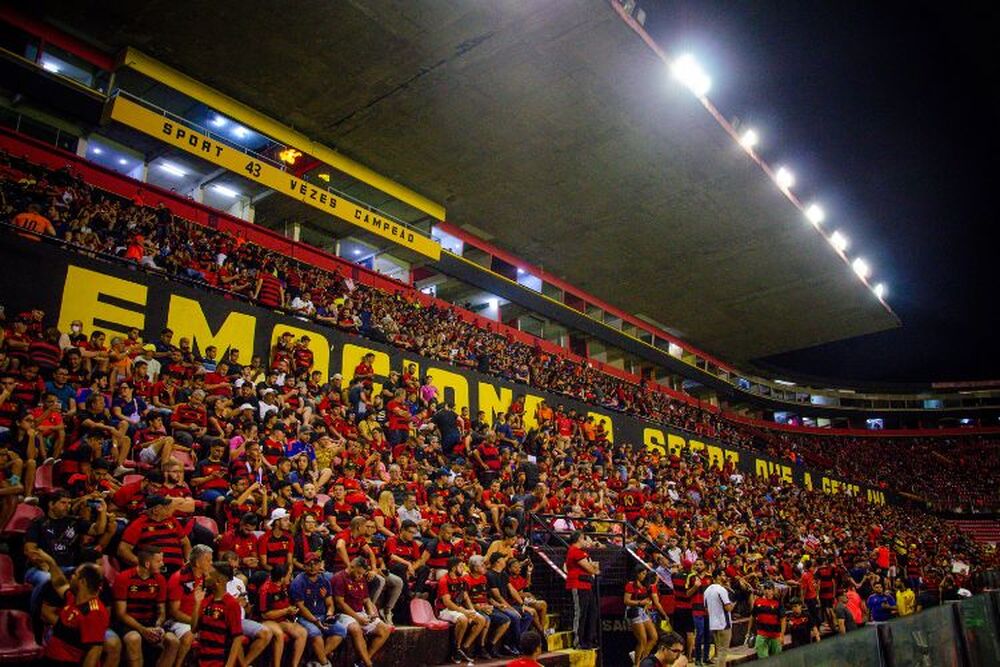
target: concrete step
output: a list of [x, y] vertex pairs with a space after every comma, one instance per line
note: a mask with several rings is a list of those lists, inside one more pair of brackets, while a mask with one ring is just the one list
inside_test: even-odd
[[558, 631], [547, 637], [548, 642], [547, 645], [549, 650], [552, 651], [572, 648], [573, 642], [573, 635], [572, 631]]

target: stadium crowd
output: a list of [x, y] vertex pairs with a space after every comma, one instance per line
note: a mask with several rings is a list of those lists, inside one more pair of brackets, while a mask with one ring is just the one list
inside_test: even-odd
[[[114, 337], [74, 322], [67, 332], [55, 328], [50, 314], [36, 310], [6, 315], [0, 354], [0, 526], [22, 499], [42, 504], [45, 514], [25, 535], [32, 609], [53, 629], [45, 651], [55, 663], [123, 659], [136, 666], [151, 649], [161, 667], [182, 664], [197, 634], [200, 663], [215, 666], [269, 655], [276, 666], [287, 653], [295, 666], [307, 655], [320, 666], [348, 637], [360, 664], [370, 665], [399, 620], [406, 622], [411, 599], [427, 599], [440, 619], [455, 625], [454, 661], [516, 653], [546, 631], [546, 603], [530, 593], [528, 512], [562, 514], [597, 533], [592, 546], [617, 539], [615, 519], [629, 519], [645, 537], [630, 547], [661, 576], [657, 598], [696, 661], [709, 659], [700, 580], [724, 575], [738, 610], [747, 613], [772, 590], [792, 589], [804, 599], [815, 628], [837, 590], [867, 598], [883, 586], [907, 581], [924, 607], [955, 596], [971, 569], [995, 565], [996, 557], [929, 514], [848, 496], [808, 492], [778, 479], [743, 476], [730, 461], [711, 461], [705, 451], [663, 454], [609, 441], [600, 423], [556, 405], [539, 408], [536, 429], [525, 430], [523, 404], [517, 398], [502, 416], [468, 415], [441, 401], [431, 379], [401, 368], [378, 378], [366, 357], [348, 376], [315, 374], [307, 338], [285, 333], [265, 357], [241, 358], [239, 350], [198, 349], [164, 329], [155, 341], [143, 341], [138, 330]], [[401, 292], [388, 294], [288, 260], [238, 238], [176, 219], [166, 209], [106, 196], [65, 171], [49, 172], [8, 157], [0, 175], [5, 219], [26, 230], [55, 234], [78, 250], [106, 254], [234, 293], [258, 303], [448, 362], [713, 436], [729, 444], [765, 448], [778, 446], [729, 421], [566, 359], [557, 358], [462, 321], [449, 308], [421, 307]], [[912, 459], [891, 470], [901, 478], [920, 473], [915, 448]], [[98, 564], [104, 555], [118, 571], [110, 585]], [[53, 483], [38, 493], [38, 469], [52, 469]], [[658, 648], [645, 633], [636, 662]], [[574, 634], [585, 648], [595, 633], [578, 625]], [[814, 569], [824, 571], [816, 592], [807, 581]], [[814, 447], [805, 439], [787, 444], [786, 451]], [[874, 473], [857, 466], [859, 482]]]
[[[856, 482], [905, 492], [936, 508], [987, 511], [1000, 507], [1000, 491], [982, 471], [1000, 472], [1000, 439], [975, 437], [874, 439], [794, 434], [748, 426], [675, 399], [652, 383], [633, 384], [568, 357], [558, 357], [462, 320], [456, 309], [443, 306], [424, 307], [401, 289], [391, 293], [276, 254], [236, 236], [176, 218], [163, 203], [145, 207], [140, 190], [130, 202], [87, 185], [68, 168], [52, 171], [5, 153], [0, 156], [0, 193], [5, 220], [20, 213], [29, 224], [66, 242], [70, 248], [119, 257], [150, 269], [222, 290], [231, 298], [239, 298], [446, 362], [574, 398], [743, 447], [751, 448], [797, 463], [830, 470]], [[512, 413], [509, 424], [515, 433], [524, 433], [520, 414]], [[976, 452], [977, 466], [967, 465], [971, 450]]]

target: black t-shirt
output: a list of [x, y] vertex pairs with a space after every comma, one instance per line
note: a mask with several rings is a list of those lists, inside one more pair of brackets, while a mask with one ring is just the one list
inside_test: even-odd
[[642, 660], [639, 667], [666, 667], [666, 664], [660, 661], [655, 655], [651, 655]]
[[438, 428], [443, 436], [450, 434], [456, 434], [458, 431], [458, 416], [453, 410], [440, 410], [431, 419]]
[[836, 619], [844, 621], [845, 631], [852, 631], [856, 629], [857, 625], [851, 612], [845, 605], [838, 603], [834, 609], [834, 612]]
[[70, 567], [76, 565], [79, 552], [79, 545], [82, 538], [89, 530], [89, 523], [76, 517], [67, 516], [61, 519], [52, 519], [47, 517], [30, 525], [26, 533], [25, 542], [37, 543], [38, 547], [51, 556], [60, 567]]
[[497, 589], [504, 600], [510, 602], [509, 587], [509, 575], [505, 572], [497, 572], [489, 569], [486, 574], [489, 589]]

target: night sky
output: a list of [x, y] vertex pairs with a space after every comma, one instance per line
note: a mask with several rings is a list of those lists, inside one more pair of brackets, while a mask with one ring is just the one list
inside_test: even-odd
[[737, 117], [757, 128], [762, 138], [758, 151], [769, 164], [788, 164], [796, 174], [795, 192], [806, 202], [815, 198], [825, 207], [828, 228], [842, 228], [851, 241], [848, 256], [863, 255], [873, 267], [873, 279], [888, 284], [888, 301], [903, 321], [903, 328], [773, 357], [765, 362], [797, 372], [844, 379], [895, 381], [1000, 379], [1000, 360], [991, 345], [997, 340], [992, 323], [999, 321], [997, 300], [992, 294], [998, 264], [994, 208], [1000, 204], [1000, 171], [990, 163], [1000, 152], [1000, 61], [997, 44], [1000, 9], [989, 10], [967, 3], [823, 3], [755, 1], [727, 2], [646, 0], [647, 30], [670, 55], [691, 52], [714, 79], [709, 96], [727, 118]]

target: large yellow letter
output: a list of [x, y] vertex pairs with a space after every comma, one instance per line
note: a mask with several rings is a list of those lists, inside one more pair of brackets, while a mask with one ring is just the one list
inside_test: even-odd
[[658, 452], [661, 456], [666, 454], [664, 431], [655, 428], [645, 427], [643, 431], [643, 442], [647, 450]]
[[231, 312], [219, 327], [217, 332], [213, 333], [199, 302], [182, 296], [171, 295], [168, 309], [167, 326], [175, 332], [175, 338], [188, 337], [202, 354], [207, 347], [214, 345], [219, 350], [218, 358], [223, 358], [226, 348], [235, 348], [241, 350], [246, 358], [250, 358], [253, 352], [256, 318], [250, 315], [236, 312]]
[[486, 382], [479, 381], [477, 386], [478, 402], [478, 410], [484, 411], [487, 423], [493, 426], [496, 413], [506, 413], [512, 401], [513, 393], [511, 389], [504, 387], [498, 387]]
[[[128, 328], [137, 327], [141, 333], [145, 325], [145, 316], [141, 309], [147, 302], [147, 286], [71, 265], [67, 269], [58, 324], [60, 331], [69, 331], [72, 320], [81, 320], [87, 333], [98, 329], [106, 332], [127, 335]], [[100, 301], [101, 294], [120, 300], [136, 304], [136, 311]]]

